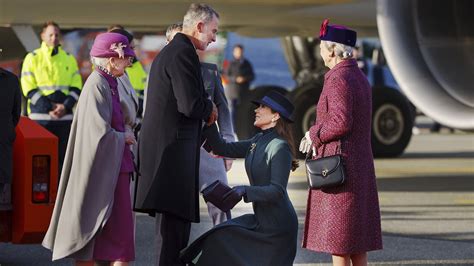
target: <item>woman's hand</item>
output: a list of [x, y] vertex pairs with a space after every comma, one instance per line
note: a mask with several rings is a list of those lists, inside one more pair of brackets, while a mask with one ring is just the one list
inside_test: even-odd
[[312, 146], [312, 142], [310, 137], [309, 135], [309, 131], [307, 131], [302, 139], [300, 143], [299, 150], [302, 153], [306, 154], [311, 151]]
[[126, 144], [131, 145], [136, 144], [136, 140], [133, 134], [134, 133], [129, 132], [125, 132], [125, 142]]
[[246, 191], [245, 186], [235, 186], [228, 192], [223, 196], [223, 200], [226, 201], [232, 202], [233, 204], [234, 205], [241, 201], [244, 196], [246, 195]]

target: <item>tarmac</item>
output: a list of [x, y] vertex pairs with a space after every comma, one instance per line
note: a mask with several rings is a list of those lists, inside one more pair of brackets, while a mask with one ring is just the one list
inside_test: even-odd
[[[430, 134], [425, 130], [413, 136], [410, 144], [403, 155], [398, 158], [376, 159], [375, 162], [381, 210], [384, 250], [369, 252], [369, 265], [474, 265], [474, 134], [457, 131], [453, 134], [443, 131], [439, 134]], [[0, 244], [0, 266], [13, 265], [72, 265], [72, 260], [62, 260], [52, 263], [50, 252], [38, 245], [22, 245]], [[154, 219], [145, 215], [137, 215], [136, 258], [134, 265], [153, 265], [155, 252], [154, 243]], [[301, 160], [299, 169], [291, 174], [288, 189], [289, 194], [297, 213], [299, 221], [299, 233], [298, 246], [300, 246], [306, 208], [307, 190], [306, 176], [304, 170], [304, 162]], [[331, 265], [331, 255], [298, 248], [294, 265], [304, 266], [315, 265]], [[242, 160], [236, 160], [229, 174], [230, 185], [248, 184]], [[196, 238], [212, 226], [203, 201], [201, 201], [201, 224], [193, 224], [191, 239]], [[232, 217], [252, 212], [251, 204], [241, 202], [233, 210]]]

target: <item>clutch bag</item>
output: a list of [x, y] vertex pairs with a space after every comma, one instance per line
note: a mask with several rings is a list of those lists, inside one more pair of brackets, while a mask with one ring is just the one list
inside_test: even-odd
[[233, 208], [238, 202], [233, 202], [227, 199], [223, 196], [228, 196], [228, 193], [233, 193], [232, 188], [220, 181], [221, 180], [216, 180], [201, 191], [203, 197], [206, 202], [210, 202], [224, 212], [226, 212]]

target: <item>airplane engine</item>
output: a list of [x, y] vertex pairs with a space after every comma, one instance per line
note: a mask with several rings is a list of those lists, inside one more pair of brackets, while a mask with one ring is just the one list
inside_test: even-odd
[[466, 130], [474, 130], [474, 1], [468, 0], [434, 1], [426, 0], [377, 0], [377, 22], [380, 39], [389, 65], [398, 83], [406, 95], [421, 111], [441, 124], [451, 127]]

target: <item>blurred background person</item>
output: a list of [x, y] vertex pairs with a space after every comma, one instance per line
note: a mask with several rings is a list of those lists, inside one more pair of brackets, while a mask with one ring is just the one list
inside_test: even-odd
[[170, 27], [169, 25], [165, 33], [166, 40], [166, 44], [168, 44], [172, 41], [174, 37], [177, 33], [182, 31], [183, 27], [182, 21], [178, 23], [171, 24]]
[[[0, 123], [1, 127], [0, 132], [0, 210], [11, 210], [11, 186], [12, 182], [13, 150], [13, 143], [15, 139], [15, 128], [19, 122], [21, 110], [21, 91], [18, 78], [12, 73], [0, 68]], [[0, 48], [0, 54], [2, 51]]]
[[21, 84], [24, 95], [28, 98], [28, 115], [30, 119], [34, 120], [58, 137], [58, 173], [60, 176], [63, 163], [73, 116], [73, 109], [79, 98], [82, 86], [82, 80], [78, 68], [77, 62], [74, 56], [64, 51], [60, 44], [60, 29], [57, 23], [51, 21], [44, 23], [41, 34], [41, 47], [28, 54], [24, 60], [21, 73]]
[[112, 265], [126, 265], [135, 258], [133, 216], [130, 195], [130, 178], [134, 169], [130, 145], [137, 143], [134, 135], [126, 131], [124, 121], [133, 120], [134, 111], [121, 107], [117, 78], [123, 75], [135, 55], [125, 36], [115, 33], [102, 33], [96, 37], [90, 53], [95, 69], [88, 78], [78, 104], [72, 125], [71, 136], [51, 222], [43, 242], [44, 246], [53, 252], [52, 260], [57, 260], [65, 257], [74, 258], [77, 265], [90, 265], [94, 262], [105, 262]]
[[240, 44], [236, 44], [233, 49], [233, 59], [230, 63], [228, 67], [224, 72], [229, 84], [226, 85], [226, 95], [229, 102], [231, 111], [234, 128], [236, 127], [236, 111], [239, 107], [239, 101], [248, 101], [250, 84], [255, 78], [255, 75], [251, 64], [244, 56], [244, 47]]
[[320, 158], [338, 154], [342, 155], [345, 171], [346, 181], [340, 186], [318, 189], [309, 188], [303, 239], [303, 248], [332, 254], [333, 265], [345, 266], [349, 265], [360, 266], [367, 265], [367, 251], [382, 249], [382, 237], [379, 205], [371, 143], [372, 90], [365, 75], [358, 67], [356, 60], [352, 56], [352, 49], [355, 45], [357, 37], [356, 32], [343, 26], [335, 25], [329, 25], [329, 20], [325, 19], [321, 27], [320, 34], [320, 54], [325, 64], [330, 70], [326, 73], [323, 89], [316, 108], [317, 116], [315, 123], [305, 135], [302, 142], [309, 142], [308, 149], [302, 152], [313, 154], [313, 158]]

